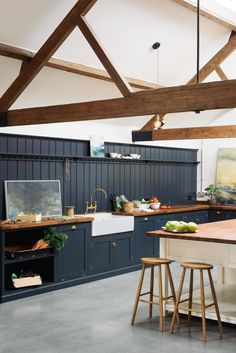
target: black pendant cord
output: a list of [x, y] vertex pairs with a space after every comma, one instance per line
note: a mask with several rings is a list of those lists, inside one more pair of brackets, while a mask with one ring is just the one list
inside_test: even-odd
[[199, 72], [200, 62], [200, 0], [197, 0], [197, 77], [197, 84], [201, 83], [200, 82]]

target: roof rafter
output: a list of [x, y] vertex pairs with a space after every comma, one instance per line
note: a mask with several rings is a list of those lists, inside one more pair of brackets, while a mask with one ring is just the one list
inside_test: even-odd
[[[210, 60], [203, 66], [199, 72], [199, 81], [201, 82], [205, 80], [214, 70], [217, 70], [217, 67], [231, 54], [236, 50], [236, 32], [233, 31], [230, 36], [228, 41]], [[139, 130], [142, 131], [150, 131], [154, 129], [156, 120], [156, 115], [155, 115]], [[197, 77], [196, 73], [187, 83], [187, 85], [191, 85], [196, 83]], [[166, 115], [171, 112], [159, 114], [160, 118], [160, 121], [163, 121], [166, 116]], [[162, 112], [157, 112], [160, 113]]]
[[86, 20], [85, 18], [81, 17], [79, 17], [77, 21], [78, 26], [81, 31], [93, 50], [102, 63], [105, 68], [112, 78], [114, 82], [122, 94], [125, 97], [129, 95], [133, 90], [126, 79], [121, 75], [115, 67], [111, 60], [106, 53], [105, 50], [99, 42]]
[[[64, 60], [58, 58], [52, 57], [45, 65], [45, 66], [64, 71], [101, 80], [110, 82], [114, 82], [113, 81], [109, 74], [104, 70], [77, 63]], [[3, 56], [27, 62], [31, 60], [35, 56], [35, 52], [18, 47], [2, 43], [0, 43], [0, 55]], [[158, 88], [163, 86], [150, 82], [135, 78], [126, 77], [126, 79], [132, 87], [143, 89]]]
[[[231, 21], [232, 13], [230, 10], [228, 10], [219, 4], [217, 5], [224, 9], [224, 12], [227, 12], [229, 16], [228, 15], [229, 18], [225, 18], [211, 10], [203, 7], [204, 6], [201, 6], [200, 13], [202, 16], [228, 28], [234, 31], [236, 31], [236, 23]], [[195, 2], [191, 0], [171, 0], [174, 2], [194, 12], [197, 12], [197, 6]]]

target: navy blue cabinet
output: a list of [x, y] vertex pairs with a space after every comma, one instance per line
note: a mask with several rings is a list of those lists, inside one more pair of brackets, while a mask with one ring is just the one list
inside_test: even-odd
[[123, 233], [108, 235], [93, 237], [91, 241], [91, 250], [90, 265], [92, 273], [100, 273], [107, 272], [112, 270], [119, 269], [131, 266], [134, 262], [133, 249], [133, 232], [126, 232]]
[[204, 210], [202, 211], [186, 212], [184, 215], [183, 220], [186, 222], [194, 222], [198, 224], [204, 223], [208, 222], [208, 211], [206, 210]]
[[62, 232], [66, 233], [68, 235], [68, 239], [63, 249], [58, 252], [57, 261], [58, 265], [57, 268], [57, 272], [58, 281], [64, 281], [78, 278], [84, 276], [88, 273], [88, 258], [89, 242], [88, 244], [91, 228], [90, 223], [81, 223], [79, 224], [74, 224], [70, 225], [60, 226], [57, 229]]
[[147, 216], [145, 217], [136, 217], [135, 219], [134, 238], [134, 247], [135, 259], [135, 263], [140, 263], [142, 257], [157, 256], [158, 256], [159, 252], [159, 248], [158, 246], [159, 242], [154, 239], [155, 238], [148, 237], [144, 234], [149, 231], [155, 230], [156, 226], [155, 228], [156, 223], [155, 216]]
[[228, 219], [228, 211], [224, 210], [216, 210], [212, 209], [208, 211], [208, 220], [209, 222], [213, 222], [220, 221]]

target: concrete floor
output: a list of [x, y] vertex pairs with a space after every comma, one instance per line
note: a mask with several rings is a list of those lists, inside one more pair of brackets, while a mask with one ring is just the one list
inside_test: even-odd
[[32, 352], [37, 353], [138, 353], [146, 352], [171, 353], [217, 352], [232, 353], [236, 351], [236, 327], [229, 325], [224, 325], [224, 334], [223, 339], [219, 339], [216, 323], [207, 321], [208, 343], [201, 342], [201, 322], [198, 318], [193, 320], [193, 327], [190, 331], [183, 316], [181, 327], [173, 335], [169, 335], [168, 330], [171, 317], [166, 318], [166, 330], [163, 334], [159, 332], [157, 307], [154, 308], [154, 316], [152, 320], [147, 319], [148, 308], [146, 304], [140, 303], [135, 325], [129, 325], [130, 318], [139, 275], [139, 271], [70, 288], [28, 298], [0, 305], [0, 353]]

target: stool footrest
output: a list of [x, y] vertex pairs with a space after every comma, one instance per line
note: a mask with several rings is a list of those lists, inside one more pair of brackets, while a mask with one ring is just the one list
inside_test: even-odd
[[159, 305], [159, 302], [154, 302], [149, 300], [141, 299], [138, 301], [150, 304]]
[[139, 296], [141, 296], [139, 297], [152, 293], [150, 291], [148, 292], [141, 293]]

